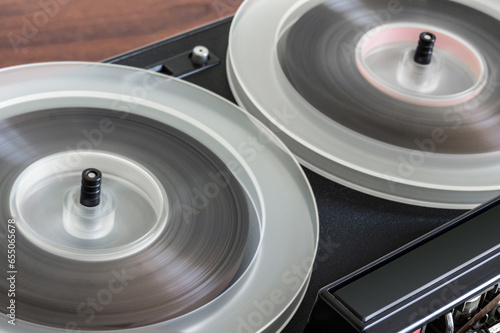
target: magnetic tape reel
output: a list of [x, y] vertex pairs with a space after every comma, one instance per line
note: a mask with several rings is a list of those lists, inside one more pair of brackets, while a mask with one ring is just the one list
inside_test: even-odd
[[[232, 89], [239, 103], [275, 131], [305, 166], [330, 179], [363, 192], [399, 202], [432, 207], [461, 209], [473, 207], [494, 197], [500, 191], [500, 178], [496, 171], [500, 160], [499, 143], [498, 54], [500, 46], [498, 37], [500, 10], [496, 1], [415, 1], [411, 0], [341, 1], [275, 1], [271, 3], [256, 0], [245, 3], [235, 18], [230, 37], [228, 69]], [[434, 42], [420, 50], [433, 60], [428, 64], [416, 63], [417, 43], [421, 34]]]
[[[310, 277], [318, 236], [317, 214], [311, 190], [300, 168], [283, 144], [257, 121], [215, 95], [184, 82], [146, 71], [111, 65], [83, 63], [56, 63], [16, 67], [1, 71], [0, 178], [2, 232], [8, 234], [7, 221], [15, 221], [15, 266], [2, 273], [2, 290], [15, 286], [15, 295], [1, 293], [2, 305], [15, 299], [16, 327], [2, 319], [1, 331], [46, 332], [86, 331], [169, 332], [232, 332], [243, 322], [251, 321], [255, 330], [274, 333], [287, 322], [302, 298]], [[261, 321], [251, 317], [255, 309], [252, 299], [264, 302], [278, 298]], [[299, 265], [303, 274], [293, 276], [293, 286], [282, 279], [282, 273]], [[7, 248], [2, 247], [1, 254], [7, 258]]]

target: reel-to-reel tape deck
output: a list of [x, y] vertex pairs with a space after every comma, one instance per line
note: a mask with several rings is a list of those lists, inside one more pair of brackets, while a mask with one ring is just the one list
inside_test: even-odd
[[[0, 70], [0, 214], [2, 233], [1, 303], [5, 305], [0, 330], [7, 332], [271, 332], [455, 332], [484, 310], [490, 310], [469, 327], [470, 332], [495, 332], [500, 317], [490, 305], [497, 298], [500, 270], [493, 264], [498, 252], [495, 224], [481, 227], [473, 218], [494, 211], [495, 202], [456, 221], [444, 223], [500, 194], [498, 123], [500, 100], [498, 91], [500, 6], [494, 1], [400, 0], [248, 1], [243, 4], [234, 19], [224, 20], [198, 30], [100, 63], [44, 63]], [[468, 244], [474, 249], [451, 259], [446, 251], [415, 261], [405, 273], [416, 281], [399, 281], [410, 288], [411, 297], [392, 299], [393, 309], [381, 319], [362, 317], [366, 324], [355, 324], [361, 309], [346, 290], [354, 290], [377, 274], [433, 245], [433, 252], [454, 243], [438, 241], [463, 229], [478, 232]], [[433, 290], [438, 295], [457, 269], [472, 260], [490, 263], [476, 279], [429, 313], [418, 313], [405, 321], [397, 315], [416, 304], [414, 291]], [[418, 279], [425, 267], [444, 267], [449, 258], [453, 263], [446, 272]], [[397, 279], [395, 270], [379, 284], [370, 281], [369, 286], [388, 289]], [[384, 303], [366, 291], [360, 297], [368, 306]], [[328, 294], [341, 301], [336, 309], [328, 299]], [[458, 252], [465, 238], [456, 238]], [[439, 326], [452, 320], [454, 328]], [[356, 270], [381, 257], [375, 264]], [[236, 100], [242, 110], [229, 102]]]

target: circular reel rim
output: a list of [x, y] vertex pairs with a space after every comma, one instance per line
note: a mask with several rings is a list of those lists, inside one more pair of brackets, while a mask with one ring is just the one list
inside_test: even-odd
[[[368, 139], [338, 124], [318, 112], [302, 98], [286, 80], [278, 60], [277, 43], [287, 21], [300, 16], [297, 12], [303, 13], [324, 2], [320, 0], [308, 1], [285, 0], [277, 1], [267, 7], [266, 15], [262, 15], [262, 1], [256, 0], [243, 3], [236, 15], [230, 33], [227, 67], [230, 86], [239, 104], [266, 124], [288, 145], [302, 164], [332, 180], [365, 193], [404, 203], [439, 208], [466, 209], [472, 208], [496, 195], [500, 189], [500, 177], [498, 182], [485, 181], [483, 177], [480, 184], [465, 183], [457, 185], [449, 179], [444, 183], [442, 177], [436, 176], [439, 181], [431, 182], [428, 175], [438, 163], [449, 156], [442, 154], [433, 154], [432, 166], [424, 170], [418, 170], [410, 177], [398, 176], [396, 162], [391, 167], [387, 167], [389, 159], [394, 161], [401, 155], [405, 157], [414, 151], [397, 147], [377, 141], [372, 148], [380, 149], [384, 155], [379, 160], [383, 159], [385, 164], [377, 170], [370, 168], [370, 163], [357, 164], [344, 154], [333, 153], [313, 144], [309, 137], [302, 136], [296, 132], [296, 128], [289, 127], [272, 114], [269, 105], [284, 105], [297, 112], [303, 106], [317, 122], [317, 127], [311, 126], [312, 121], [306, 124], [299, 121], [301, 126], [327, 133], [325, 122], [330, 122], [329, 133], [335, 133], [336, 137], [330, 142], [332, 146], [351, 140], [361, 149], [357, 153], [370, 151], [361, 147]], [[388, 191], [387, 186], [381, 186], [376, 183], [387, 178], [387, 172], [391, 175], [390, 179], [395, 185], [422, 192], [414, 197]], [[267, 72], [272, 76], [267, 80], [275, 88], [270, 104], [264, 97], [264, 88], [256, 88], [256, 78]], [[273, 35], [243, 28], [258, 14], [262, 26], [278, 31]], [[349, 169], [371, 179], [369, 184], [358, 185], [347, 175]], [[258, 50], [266, 56], [259, 55], [259, 60], [254, 59], [249, 55], [244, 59], [240, 56], [249, 52], [249, 48]], [[500, 159], [500, 152], [480, 154], [482, 158], [492, 161]], [[479, 10], [496, 5], [492, 0], [472, 6]], [[252, 79], [245, 67], [257, 68], [257, 72]], [[471, 179], [473, 173], [459, 170], [463, 175], [462, 179]], [[252, 40], [244, 47], [237, 40]], [[260, 34], [256, 43], [249, 36]], [[467, 1], [457, 0], [449, 1], [468, 5]], [[489, 166], [482, 166], [479, 170], [484, 172]], [[471, 156], [460, 155], [464, 161]], [[466, 199], [466, 196], [475, 196], [475, 199]], [[307, 118], [301, 114], [301, 120]], [[440, 193], [433, 195], [437, 189]], [[291, 102], [284, 104], [285, 99]], [[500, 12], [495, 15], [500, 18]], [[254, 66], [259, 61], [259, 66]]]
[[[41, 69], [60, 68], [64, 67], [78, 69], [86, 68], [95, 71], [94, 75], [101, 75], [105, 71], [120, 73], [122, 83], [130, 79], [138, 81], [137, 77], [153, 77], [168, 81], [169, 88], [174, 88], [170, 92], [164, 87], [153, 90], [147, 100], [156, 100], [159, 94], [165, 93], [161, 99], [168, 99], [168, 94], [174, 94], [176, 89], [181, 89], [217, 102], [220, 108], [211, 112], [228, 115], [236, 110], [238, 121], [244, 121], [248, 126], [247, 130], [255, 132], [261, 131], [273, 139], [272, 151], [280, 151], [280, 156], [288, 161], [286, 169], [297, 176], [295, 190], [304, 199], [303, 206], [308, 208], [303, 213], [310, 217], [301, 222], [309, 232], [310, 239], [301, 244], [294, 244], [290, 247], [300, 247], [314, 258], [319, 243], [319, 222], [318, 213], [312, 189], [298, 163], [285, 145], [271, 132], [262, 125], [257, 119], [243, 111], [221, 97], [195, 85], [173, 78], [167, 78], [162, 75], [144, 70], [123, 66], [82, 62], [58, 62], [54, 63], [34, 64], [14, 67], [0, 70], [0, 76], [10, 72], [28, 71], [35, 71]], [[156, 332], [160, 329], [166, 332], [193, 332], [193, 321], [199, 320], [212, 322], [203, 328], [203, 332], [218, 332], [237, 323], [218, 323], [211, 313], [215, 307], [219, 307], [219, 318], [227, 317], [227, 315], [220, 317], [221, 313], [224, 309], [225, 301], [234, 301], [234, 293], [255, 283], [249, 276], [251, 271], [256, 269], [259, 265], [258, 260], [254, 257], [247, 271], [227, 290], [213, 301], [190, 313], [166, 322], [136, 329], [120, 330], [113, 330], [109, 332]], [[19, 329], [24, 329], [31, 332], [63, 332], [63, 329], [50, 328], [18, 320], [17, 325]], [[306, 278], [302, 281], [299, 289], [293, 292], [293, 296], [283, 307], [283, 312], [294, 303], [307, 287], [312, 270], [312, 264], [308, 268]], [[242, 316], [248, 313], [248, 303], [244, 299], [239, 307]], [[0, 108], [20, 102], [14, 98], [9, 100], [0, 102]], [[266, 220], [262, 227], [264, 232], [274, 224]], [[276, 320], [283, 320], [277, 312], [268, 324], [272, 323]], [[8, 330], [11, 326], [0, 324], [0, 328]], [[261, 202], [266, 211], [271, 205]], [[276, 212], [270, 215], [278, 216], [277, 208], [273, 208]], [[258, 332], [265, 332], [267, 328], [263, 327]], [[258, 252], [262, 254], [265, 249], [259, 248]], [[131, 82], [127, 82], [130, 88], [134, 86]], [[9, 84], [0, 85], [0, 90]], [[103, 94], [96, 94], [103, 98]], [[253, 173], [249, 176], [255, 177]], [[114, 90], [120, 87], [113, 87]], [[255, 294], [255, 290], [251, 293]]]

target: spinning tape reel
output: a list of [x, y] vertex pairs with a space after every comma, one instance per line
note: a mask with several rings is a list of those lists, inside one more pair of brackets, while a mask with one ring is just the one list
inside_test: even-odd
[[[62, 332], [66, 330], [152, 332], [229, 332], [244, 324], [260, 331], [275, 332], [286, 323], [302, 299], [310, 276], [318, 238], [317, 213], [310, 188], [302, 172], [286, 148], [270, 131], [223, 99], [184, 82], [144, 71], [102, 64], [64, 63], [27, 66], [3, 70], [0, 90], [5, 97], [1, 102], [0, 138], [2, 220], [15, 219], [17, 227], [16, 253], [19, 267], [16, 277], [17, 329], [27, 332]], [[98, 205], [82, 205], [82, 192], [90, 199], [99, 192], [92, 179], [102, 178]], [[256, 306], [275, 300], [265, 319], [255, 320]], [[13, 329], [5, 320], [0, 325], [5, 332]], [[9, 302], [8, 294], [1, 293], [3, 305]], [[6, 277], [3, 271], [2, 288], [8, 290]], [[302, 274], [292, 274], [293, 267], [300, 267]], [[0, 251], [7, 258], [7, 247]]]
[[[499, 134], [498, 64], [500, 17], [498, 5], [493, 1], [387, 1], [383, 0], [371, 1], [284, 1], [251, 1], [244, 4], [235, 19], [230, 40], [228, 71], [231, 85], [239, 103], [277, 133], [303, 164], [325, 177], [363, 192], [404, 203], [435, 207], [460, 209], [471, 208], [494, 197], [500, 190], [500, 179], [497, 171], [500, 159], [498, 141]], [[415, 64], [413, 60], [419, 36], [423, 31], [437, 36], [432, 63], [426, 66]]]

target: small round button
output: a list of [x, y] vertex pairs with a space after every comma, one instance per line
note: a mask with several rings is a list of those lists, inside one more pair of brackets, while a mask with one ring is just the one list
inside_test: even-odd
[[210, 55], [210, 53], [209, 49], [203, 46], [197, 46], [193, 49], [192, 53], [192, 57], [191, 57], [193, 64], [197, 65], [198, 66], [204, 66], [208, 63]]

